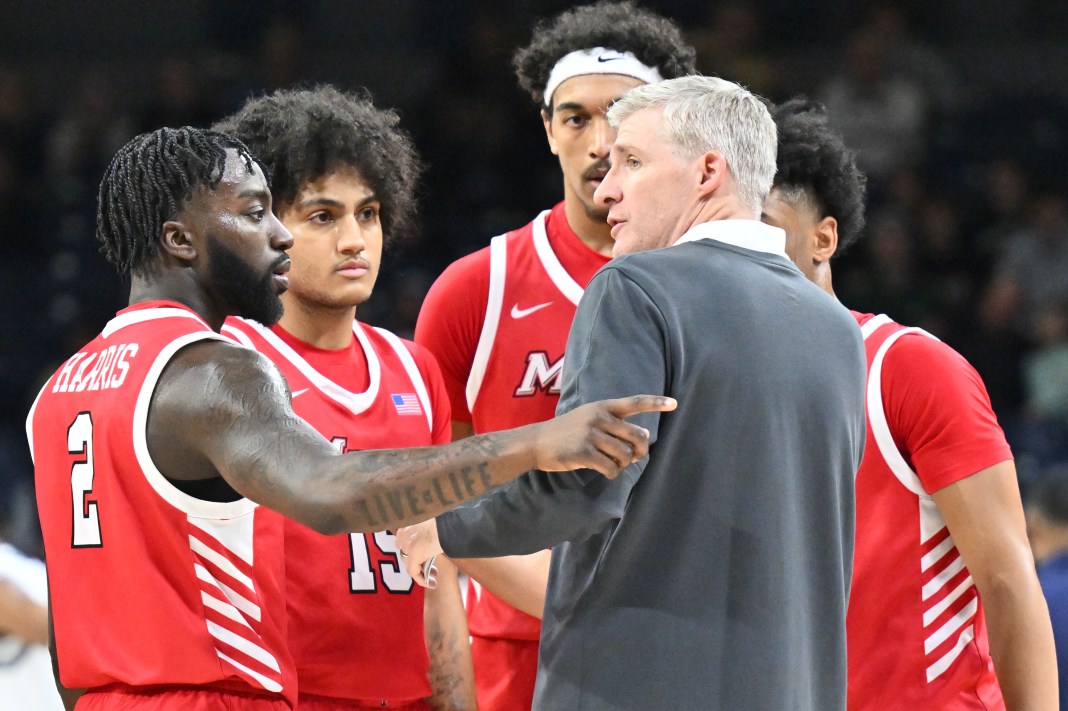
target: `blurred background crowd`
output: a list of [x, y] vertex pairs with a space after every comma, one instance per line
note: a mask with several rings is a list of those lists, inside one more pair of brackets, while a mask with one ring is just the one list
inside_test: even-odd
[[[94, 238], [96, 188], [113, 151], [137, 133], [166, 125], [209, 125], [256, 93], [329, 81], [343, 88], [367, 87], [379, 105], [396, 108], [429, 166], [421, 188], [421, 232], [389, 253], [373, 299], [360, 310], [362, 320], [410, 334], [424, 293], [448, 262], [487, 244], [491, 236], [524, 224], [562, 197], [560, 173], [547, 149], [537, 110], [516, 85], [510, 61], [513, 50], [527, 42], [534, 22], [576, 3], [542, 0], [428, 2], [424, 0], [238, 0], [234, 2], [135, 0], [88, 3], [5, 0], [0, 37], [0, 358], [0, 535], [33, 552], [37, 535], [24, 418], [42, 379], [125, 305], [126, 287], [97, 250]], [[700, 71], [740, 82], [774, 102], [802, 92], [825, 103], [869, 176], [868, 229], [859, 243], [841, 256], [835, 271], [839, 297], [853, 309], [886, 313], [900, 322], [922, 326], [962, 352], [980, 372], [1016, 455], [1023, 488], [1068, 461], [1068, 50], [1068, 2], [968, 0], [878, 2], [762, 0], [651, 0], [640, 3], [678, 20], [697, 49]]]

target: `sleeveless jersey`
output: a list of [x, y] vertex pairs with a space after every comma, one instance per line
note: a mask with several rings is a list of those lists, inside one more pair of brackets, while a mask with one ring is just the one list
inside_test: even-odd
[[[361, 700], [385, 707], [431, 696], [423, 622], [423, 589], [414, 583], [399, 558], [394, 534], [390, 532], [326, 536], [285, 518], [285, 549], [290, 648], [296, 664], [301, 694]], [[292, 390], [294, 411], [343, 451], [433, 445], [449, 441], [449, 409], [439, 371], [427, 351], [386, 331], [353, 322], [354, 340], [350, 349], [331, 351], [308, 346], [276, 326], [268, 329], [252, 321], [229, 319], [223, 331], [265, 355], [281, 368]]]
[[[490, 246], [455, 262], [438, 278], [424, 301], [416, 331], [416, 340], [430, 349], [441, 365], [452, 406], [454, 420], [470, 421], [476, 433], [490, 432], [547, 420], [554, 416], [559, 396], [565, 345], [578, 302], [588, 281], [610, 259], [588, 248], [569, 227], [562, 202], [523, 227], [492, 239]], [[466, 599], [479, 706], [487, 711], [529, 708], [533, 693], [541, 621], [512, 607], [471, 581]]]
[[291, 706], [295, 701], [295, 673], [285, 642], [281, 522], [247, 498], [225, 503], [195, 499], [176, 488], [163, 476], [148, 452], [146, 425], [151, 398], [162, 369], [183, 346], [208, 339], [225, 340], [192, 311], [174, 302], [149, 302], [125, 309], [109, 322], [100, 335], [66, 361], [46, 383], [29, 414], [27, 429], [34, 461], [37, 497], [51, 586], [52, 611], [61, 682], [69, 688], [187, 685], [264, 694], [275, 702], [281, 693]]
[[[856, 478], [857, 522], [853, 581], [847, 618], [850, 711], [1005, 709], [991, 660], [983, 607], [977, 589], [930, 493], [1011, 457], [978, 375], [960, 356], [920, 329], [902, 327], [885, 316], [854, 314], [862, 328], [868, 362], [866, 450]], [[937, 386], [910, 388], [908, 382], [936, 380]]]
[[[568, 226], [562, 202], [523, 227], [492, 239], [490, 246], [454, 263], [430, 290], [421, 313], [415, 337], [439, 359], [452, 398], [454, 419], [470, 419], [476, 433], [496, 431], [552, 419], [558, 402], [565, 345], [579, 299], [591, 276], [610, 259], [587, 248]], [[471, 635], [522, 640], [538, 640], [541, 621], [519, 611], [473, 584], [467, 597]], [[570, 250], [569, 270], [554, 250], [554, 243]]]

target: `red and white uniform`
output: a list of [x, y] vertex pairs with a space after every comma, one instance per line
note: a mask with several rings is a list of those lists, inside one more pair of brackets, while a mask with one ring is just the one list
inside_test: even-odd
[[[287, 518], [284, 525], [290, 648], [297, 667], [302, 707], [315, 702], [317, 708], [330, 708], [330, 700], [358, 701], [372, 708], [392, 708], [417, 702], [431, 695], [423, 620], [424, 589], [415, 584], [398, 558], [395, 536], [390, 532], [325, 536]], [[450, 410], [438, 367], [427, 351], [388, 332], [353, 322], [354, 338], [349, 348], [330, 350], [317, 348], [297, 339], [277, 325], [269, 329], [253, 322], [230, 318], [223, 332], [266, 355], [281, 369], [291, 387], [294, 411], [343, 451], [421, 446], [446, 443], [450, 440]]]
[[[61, 682], [67, 687], [90, 689], [80, 704], [109, 708], [108, 692], [141, 702], [136, 708], [184, 708], [182, 700], [166, 702], [166, 690], [204, 697], [204, 690], [235, 693], [249, 709], [294, 704], [296, 675], [285, 642], [282, 529], [277, 517], [245, 498], [225, 503], [200, 500], [183, 493], [166, 480], [148, 454], [146, 427], [150, 401], [160, 373], [180, 348], [205, 339], [222, 339], [196, 313], [176, 303], [160, 301], [135, 305], [118, 313], [95, 339], [66, 361], [46, 383], [29, 414], [27, 429], [35, 465], [37, 499], [46, 552]], [[145, 691], [164, 692], [163, 696], [141, 696]]]
[[[524, 227], [494, 238], [490, 246], [454, 262], [435, 282], [422, 305], [415, 338], [432, 352], [441, 366], [452, 405], [453, 420], [471, 422], [476, 433], [492, 432], [550, 419], [555, 415], [567, 336], [583, 289], [598, 269], [610, 259], [588, 248], [568, 225], [562, 202]], [[536, 671], [540, 621], [514, 608], [472, 583], [468, 596], [468, 612], [479, 707], [483, 711], [514, 711], [531, 707]]]
[[991, 660], [983, 607], [977, 589], [930, 494], [1012, 457], [979, 375], [958, 353], [920, 329], [903, 327], [884, 316], [853, 313], [864, 333], [868, 365], [866, 450], [856, 478], [857, 522], [853, 582], [847, 618], [850, 711], [1005, 709]]

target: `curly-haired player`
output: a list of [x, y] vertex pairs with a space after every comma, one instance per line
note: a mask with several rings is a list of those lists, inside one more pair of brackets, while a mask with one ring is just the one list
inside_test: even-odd
[[[672, 21], [628, 2], [601, 2], [574, 8], [537, 24], [529, 45], [517, 51], [514, 61], [519, 82], [539, 108], [550, 150], [560, 159], [564, 199], [525, 226], [493, 239], [490, 246], [453, 263], [434, 284], [422, 306], [415, 338], [438, 358], [452, 404], [454, 438], [540, 421], [552, 416], [558, 400], [565, 342], [581, 293], [595, 272], [611, 258], [612, 242], [605, 208], [594, 203], [593, 193], [607, 172], [609, 149], [616, 133], [606, 121], [605, 110], [631, 88], [694, 72], [695, 52]], [[485, 711], [529, 709], [533, 698], [541, 614], [550, 554], [546, 551], [528, 556], [459, 562], [463, 569], [483, 585], [471, 584], [468, 606], [479, 708]]]
[[[272, 171], [275, 212], [293, 235], [292, 264], [282, 319], [273, 326], [232, 318], [223, 331], [265, 354], [282, 370], [294, 394], [294, 410], [342, 450], [428, 445], [450, 442], [450, 406], [438, 367], [426, 349], [356, 321], [357, 307], [369, 297], [379, 272], [384, 244], [412, 226], [416, 206], [413, 192], [422, 166], [409, 136], [399, 128], [396, 113], [374, 107], [369, 97], [326, 86], [308, 90], [284, 90], [253, 100], [214, 127], [243, 141]], [[424, 594], [400, 564], [394, 535], [389, 531], [326, 537], [290, 519], [285, 524], [289, 642], [297, 668], [301, 708], [313, 710], [351, 708], [354, 702], [397, 709], [474, 708], [474, 691], [467, 626], [453, 564], [443, 559], [438, 565], [441, 586]]]
[[[978, 373], [952, 349], [919, 329], [902, 327], [885, 316], [852, 312], [864, 334], [868, 361], [867, 442], [856, 480], [857, 512], [853, 581], [847, 614], [849, 711], [929, 709], [1058, 708], [1056, 668], [1050, 622], [1029, 549], [1013, 459]], [[764, 220], [787, 231], [787, 252], [807, 277], [833, 296], [831, 257], [858, 238], [864, 223], [865, 179], [854, 164], [854, 155], [830, 127], [822, 105], [795, 98], [772, 110], [780, 134], [776, 178], [764, 211]]]

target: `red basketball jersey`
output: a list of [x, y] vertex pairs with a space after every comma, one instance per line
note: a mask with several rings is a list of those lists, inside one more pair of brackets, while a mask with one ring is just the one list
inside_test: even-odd
[[268, 699], [295, 702], [295, 674], [286, 644], [283, 588], [282, 528], [277, 518], [247, 499], [224, 503], [195, 499], [168, 483], [149, 454], [146, 431], [149, 403], [160, 373], [180, 348], [203, 339], [224, 339], [191, 310], [172, 302], [150, 302], [121, 310], [96, 338], [66, 361], [46, 383], [29, 414], [27, 429], [35, 465], [36, 489], [48, 566], [60, 677], [66, 687], [189, 685], [265, 694]]
[[[285, 548], [290, 648], [296, 664], [301, 694], [361, 700], [385, 707], [430, 696], [428, 657], [423, 632], [423, 589], [416, 585], [399, 559], [394, 535], [390, 532], [324, 536], [296, 522], [285, 519]], [[282, 370], [292, 390], [294, 411], [343, 451], [432, 445], [449, 442], [449, 405], [439, 371], [432, 357], [422, 348], [384, 331], [353, 322], [354, 339], [349, 349], [323, 350], [298, 340], [278, 326], [268, 329], [253, 322], [230, 318], [223, 332], [268, 356]]]
[[[550, 419], [554, 415], [559, 396], [566, 340], [583, 288], [609, 258], [588, 248], [568, 226], [562, 202], [523, 227], [492, 239], [490, 246], [453, 263], [434, 284], [422, 305], [415, 338], [432, 352], [441, 366], [453, 408], [454, 420], [471, 421], [476, 433], [496, 431]], [[468, 596], [469, 624], [472, 636], [537, 642], [541, 621], [516, 609], [472, 583]], [[476, 657], [476, 678], [481, 672]]]
[[847, 618], [850, 711], [1005, 709], [992, 664], [982, 603], [974, 583], [930, 493], [1012, 457], [979, 376], [961, 356], [921, 329], [902, 327], [886, 317], [854, 313], [864, 333], [868, 364], [866, 451], [856, 477], [857, 524], [853, 580]]

